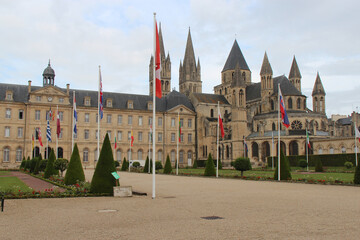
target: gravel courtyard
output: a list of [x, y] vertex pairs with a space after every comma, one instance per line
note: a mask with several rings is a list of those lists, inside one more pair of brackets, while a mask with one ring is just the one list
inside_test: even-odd
[[[156, 199], [151, 199], [152, 175], [120, 172], [120, 185], [131, 185], [134, 191], [146, 192], [149, 196], [136, 196], [129, 198], [97, 197], [89, 198], [43, 199], [6, 200], [4, 212], [0, 212], [0, 239], [159, 239], [346, 239], [360, 239], [360, 187], [354, 187], [299, 184], [193, 177], [156, 175]], [[93, 170], [86, 170], [86, 179], [91, 180]], [[207, 220], [201, 217], [217, 216], [221, 219]]]

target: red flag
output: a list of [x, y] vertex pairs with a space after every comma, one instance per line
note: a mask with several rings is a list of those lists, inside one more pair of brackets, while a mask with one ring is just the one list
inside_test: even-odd
[[222, 120], [220, 110], [218, 107], [218, 117], [219, 125], [221, 132], [221, 137], [224, 138], [224, 129]]
[[358, 139], [360, 143], [360, 134], [359, 130], [356, 126], [356, 123], [354, 123], [355, 137], [358, 138]]
[[114, 148], [116, 149], [117, 148], [117, 144], [116, 137], [115, 135], [115, 141]]
[[61, 132], [60, 123], [59, 113], [59, 110], [57, 108], [57, 129], [56, 134], [57, 132], [57, 136], [58, 138]]
[[43, 147], [42, 139], [41, 135], [41, 131], [39, 127], [38, 129], [38, 138], [40, 146]]
[[290, 125], [286, 111], [286, 110], [283, 98], [280, 87], [280, 86], [279, 84], [279, 89], [278, 87], [280, 98], [280, 110], [282, 122], [285, 127], [288, 128]]
[[161, 67], [160, 52], [160, 48], [158, 31], [157, 24], [155, 20], [156, 32], [156, 41], [155, 66], [156, 87], [156, 95], [159, 99], [160, 98], [162, 97], [161, 82], [160, 77]]
[[131, 146], [133, 146], [134, 139], [133, 132], [131, 129]]

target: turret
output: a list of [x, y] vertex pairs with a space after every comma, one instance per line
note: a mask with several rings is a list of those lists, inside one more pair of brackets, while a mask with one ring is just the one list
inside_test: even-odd
[[267, 56], [267, 53], [265, 52], [261, 69], [260, 73], [261, 79], [261, 97], [264, 98], [271, 95], [273, 92], [273, 76], [272, 78], [273, 72]]
[[295, 56], [294, 56], [291, 67], [289, 74], [289, 81], [296, 87], [299, 92], [301, 92], [301, 79], [302, 77], [299, 70], [296, 60]]
[[317, 113], [320, 113], [325, 114], [325, 96], [326, 94], [322, 83], [318, 72], [317, 75], [312, 93], [313, 105], [313, 111]]

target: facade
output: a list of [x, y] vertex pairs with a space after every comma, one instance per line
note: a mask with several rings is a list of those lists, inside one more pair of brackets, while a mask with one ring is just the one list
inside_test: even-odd
[[[206, 160], [210, 152], [215, 160], [218, 153], [224, 166], [230, 166], [230, 162], [239, 157], [248, 156], [254, 166], [264, 166], [268, 156], [277, 156], [277, 141], [279, 126], [281, 138], [280, 146], [286, 155], [301, 155], [306, 153], [306, 129], [309, 133], [312, 147], [310, 154], [353, 153], [355, 149], [354, 134], [354, 123], [359, 126], [360, 115], [354, 112], [349, 116], [338, 116], [328, 119], [326, 115], [325, 100], [326, 93], [319, 74], [317, 73], [312, 94], [312, 110], [308, 108], [305, 95], [301, 91], [301, 73], [294, 55], [290, 68], [289, 75], [274, 76], [268, 55], [265, 52], [258, 82], [253, 82], [251, 71], [238, 44], [235, 40], [222, 70], [220, 84], [214, 87], [214, 94], [202, 93], [200, 61], [196, 61], [190, 30], [188, 34], [184, 58], [179, 67], [179, 92], [171, 90], [171, 63], [169, 53], [165, 56], [163, 37], [160, 26], [161, 71], [163, 97], [156, 102], [156, 160], [164, 163], [168, 154], [173, 164], [177, 158], [177, 142], [180, 137], [178, 162], [182, 167], [192, 165], [194, 160]], [[87, 167], [94, 167], [98, 157], [97, 140], [99, 136], [101, 141], [108, 132], [113, 145], [116, 137], [117, 147], [114, 151], [114, 159], [120, 161], [124, 158], [134, 160], [145, 160], [151, 151], [150, 138], [150, 126], [152, 122], [153, 57], [151, 57], [149, 68], [149, 95], [141, 95], [104, 92], [104, 112], [99, 134], [97, 130], [97, 104], [98, 92], [70, 88], [69, 84], [64, 88], [56, 87], [55, 82], [55, 72], [49, 63], [43, 73], [43, 86], [33, 86], [30, 80], [27, 85], [0, 84], [0, 134], [0, 168], [18, 167], [23, 157], [41, 154], [46, 157], [48, 152], [46, 137], [46, 119], [50, 121], [52, 140], [48, 146], [57, 150], [58, 157], [70, 159], [72, 144], [72, 128], [73, 96], [75, 92], [78, 116], [78, 132], [75, 141], [78, 145], [83, 165]], [[290, 128], [285, 128], [282, 124], [278, 124], [278, 90], [280, 86], [290, 123]], [[61, 132], [56, 146], [56, 121], [49, 117], [49, 112], [59, 113]], [[223, 119], [225, 134], [224, 138], [220, 138], [217, 146], [217, 128], [219, 113]], [[130, 142], [131, 132], [136, 140], [130, 152]], [[39, 128], [42, 134], [43, 147], [39, 146]], [[33, 134], [35, 139], [34, 151], [31, 143]], [[181, 135], [177, 136], [181, 122]]]

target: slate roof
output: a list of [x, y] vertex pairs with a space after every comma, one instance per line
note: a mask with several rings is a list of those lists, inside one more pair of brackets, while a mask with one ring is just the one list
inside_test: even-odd
[[229, 103], [223, 95], [212, 94], [198, 93], [193, 93], [193, 95], [199, 102], [206, 103], [217, 104], [219, 102], [221, 104], [229, 104]]
[[[278, 83], [280, 83], [280, 87], [283, 95], [285, 96], [289, 95], [302, 96], [302, 93], [296, 89], [296, 88], [288, 79], [285, 75], [284, 75], [273, 78], [273, 85], [274, 91], [273, 95], [277, 95], [278, 89]], [[254, 83], [246, 87], [246, 101], [256, 100], [261, 98], [261, 84], [260, 82], [258, 83]]]
[[[152, 102], [153, 97], [148, 95], [141, 95], [120, 93], [108, 92], [103, 92], [104, 104], [104, 108], [106, 108], [105, 104], [107, 99], [112, 98], [112, 109], [127, 109], [127, 102], [132, 99], [133, 102], [133, 110], [148, 110], [148, 102]], [[160, 99], [156, 99], [156, 108], [158, 112], [164, 112], [169, 110], [179, 105], [183, 105], [193, 111], [196, 111], [189, 99], [184, 95], [174, 90], [166, 96]], [[5, 100], [6, 90], [11, 90], [13, 93], [13, 102], [28, 102], [29, 97], [28, 94], [28, 85], [22, 85], [8, 84], [0, 83], [0, 100]], [[88, 96], [91, 98], [91, 103], [90, 107], [97, 107], [98, 95], [97, 91], [70, 89], [70, 101], [72, 104], [73, 98], [72, 92], [75, 91], [77, 102], [77, 107], [88, 107], [84, 105], [84, 98]], [[38, 86], [31, 86], [31, 92], [43, 88]], [[65, 94], [67, 90], [62, 88], [54, 87], [57, 88]]]
[[43, 76], [48, 75], [55, 76], [55, 72], [51, 66], [50, 63], [50, 59], [47, 67], [46, 67], [43, 73]]
[[226, 62], [222, 71], [223, 72], [227, 70], [234, 70], [237, 64], [239, 64], [240, 68], [243, 70], [250, 70], [241, 51], [239, 46], [236, 40], [235, 40], [233, 45]]
[[341, 125], [351, 125], [352, 123], [351, 121], [351, 117], [346, 117], [348, 118], [342, 118], [337, 120], [336, 122]]

